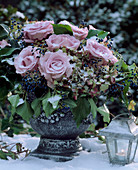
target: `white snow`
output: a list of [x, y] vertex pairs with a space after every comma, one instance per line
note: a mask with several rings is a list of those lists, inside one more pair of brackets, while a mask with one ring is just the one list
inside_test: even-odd
[[[104, 153], [106, 150], [105, 144], [103, 144], [96, 138], [89, 138], [87, 139], [80, 139], [80, 141], [85, 150], [81, 151], [79, 156], [75, 157], [73, 160], [66, 162], [55, 162], [51, 160], [44, 160], [29, 156], [27, 158], [23, 159], [21, 158], [17, 160], [1, 160], [0, 158], [0, 170], [138, 170], [138, 152], [136, 153], [135, 162], [124, 166], [117, 165], [113, 165], [109, 163], [108, 157], [107, 153]], [[15, 143], [19, 142], [29, 149], [34, 150], [37, 146], [39, 142], [39, 138], [37, 137], [32, 137], [29, 135], [16, 135], [16, 136], [12, 138], [8, 137], [5, 135], [3, 135], [3, 140], [10, 143], [17, 142]]]

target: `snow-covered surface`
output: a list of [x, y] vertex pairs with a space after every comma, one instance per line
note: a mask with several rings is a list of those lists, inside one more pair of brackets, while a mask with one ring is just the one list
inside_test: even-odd
[[[103, 154], [106, 150], [105, 144], [103, 144], [96, 138], [90, 138], [88, 139], [80, 139], [80, 141], [85, 150], [81, 151], [79, 156], [75, 157], [73, 160], [66, 162], [55, 162], [51, 160], [46, 160], [40, 159], [33, 157], [30, 156], [24, 159], [21, 158], [17, 160], [8, 160], [10, 161], [2, 160], [0, 158], [0, 170], [138, 170], [138, 150], [135, 158], [135, 162], [125, 166], [113, 165], [109, 164], [107, 152]], [[18, 135], [13, 138], [10, 138], [4, 135], [3, 136], [3, 140], [10, 143], [19, 142], [23, 144], [26, 147], [32, 150], [36, 148], [39, 142], [39, 138], [35, 137], [32, 137], [28, 135]]]

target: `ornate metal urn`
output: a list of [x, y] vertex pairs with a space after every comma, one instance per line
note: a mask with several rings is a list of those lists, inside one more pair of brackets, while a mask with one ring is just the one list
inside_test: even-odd
[[91, 113], [89, 116], [86, 120], [84, 120], [78, 128], [74, 119], [73, 120], [73, 115], [69, 108], [63, 112], [65, 113], [56, 112], [47, 118], [43, 112], [39, 117], [35, 119], [31, 119], [30, 123], [32, 127], [37, 133], [41, 135], [40, 141], [39, 145], [36, 150], [35, 150], [29, 155], [45, 159], [52, 159], [56, 161], [67, 161], [71, 160], [75, 156], [77, 156], [82, 149], [81, 145], [79, 141], [79, 137], [78, 136], [87, 130], [87, 129], [91, 123]]

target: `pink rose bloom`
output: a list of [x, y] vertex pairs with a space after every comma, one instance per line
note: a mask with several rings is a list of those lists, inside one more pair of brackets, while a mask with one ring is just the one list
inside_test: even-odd
[[53, 50], [64, 46], [69, 49], [76, 50], [77, 50], [78, 46], [79, 48], [80, 43], [81, 42], [74, 37], [67, 34], [63, 34], [57, 35], [54, 34], [52, 35], [46, 40], [48, 47], [49, 50], [53, 51]]
[[[33, 48], [34, 49], [32, 53], [31, 50], [32, 50], [32, 46], [27, 46], [29, 47], [24, 48], [15, 59], [14, 61], [14, 65], [16, 69], [16, 73], [24, 75], [23, 74], [30, 70], [31, 71], [35, 69], [37, 69], [38, 65], [39, 58], [38, 60], [37, 56], [39, 56], [39, 52], [34, 50], [36, 50], [36, 48]], [[32, 54], [33, 53], [35, 54]]]
[[85, 39], [86, 38], [88, 34], [88, 30], [87, 27], [83, 28], [79, 28], [76, 26], [69, 23], [69, 22], [65, 20], [60, 22], [59, 23], [59, 24], [68, 25], [70, 26], [73, 32], [73, 34], [75, 37], [76, 38], [80, 40]]
[[86, 47], [86, 51], [87, 51], [91, 54], [90, 58], [94, 57], [97, 58], [102, 59], [102, 64], [105, 65], [110, 62], [110, 64], [115, 64], [118, 60], [112, 53], [112, 51], [110, 50], [102, 44], [99, 44], [96, 40], [90, 39], [88, 39], [87, 42]]
[[3, 48], [6, 46], [10, 46], [12, 45], [8, 44], [6, 40], [2, 40], [1, 42], [0, 40], [0, 47]]
[[54, 21], [42, 21], [40, 22], [41, 21], [30, 24], [27, 24], [24, 28], [24, 41], [28, 43], [32, 43], [36, 40], [41, 40], [47, 37], [47, 35], [53, 33], [53, 26], [50, 24], [54, 24]]
[[40, 64], [39, 68], [41, 75], [45, 75], [44, 76], [47, 81], [47, 85], [52, 88], [54, 87], [54, 80], [61, 80], [63, 75], [66, 75], [64, 76], [69, 77], [72, 73], [72, 68], [69, 62], [70, 59], [69, 58], [66, 53], [63, 53], [62, 50], [58, 50], [57, 52], [46, 52], [45, 55], [40, 58]]

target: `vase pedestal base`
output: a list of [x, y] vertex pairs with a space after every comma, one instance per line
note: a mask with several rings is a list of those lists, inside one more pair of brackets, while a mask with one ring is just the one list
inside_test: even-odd
[[61, 139], [49, 139], [42, 137], [40, 139], [39, 147], [38, 145], [37, 149], [30, 153], [30, 157], [31, 156], [37, 157], [43, 159], [48, 159], [53, 160], [59, 162], [63, 162], [72, 160], [74, 157], [79, 155], [79, 153], [82, 149], [81, 145], [78, 138], [74, 139], [65, 139], [67, 140]]

